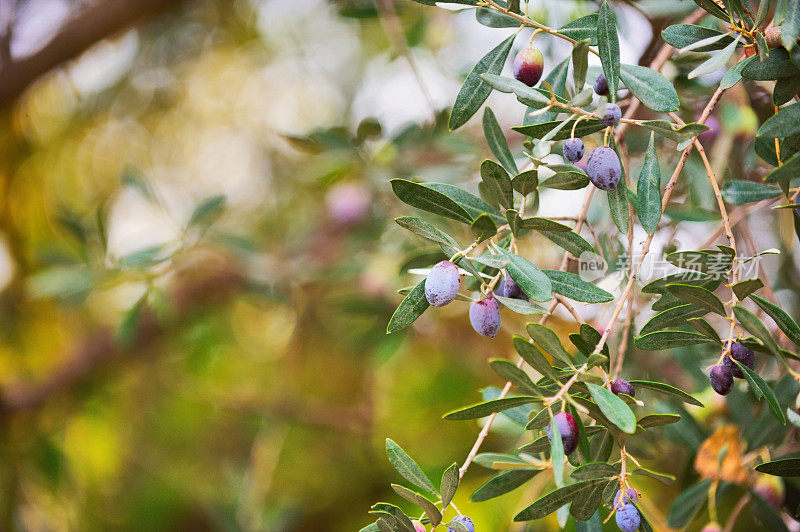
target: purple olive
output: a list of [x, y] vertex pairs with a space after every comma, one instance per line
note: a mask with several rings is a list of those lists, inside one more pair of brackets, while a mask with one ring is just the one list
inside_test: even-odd
[[501, 318], [497, 301], [491, 294], [484, 299], [470, 304], [469, 315], [471, 324], [474, 330], [483, 336], [491, 338], [495, 336], [500, 329], [501, 323]]
[[570, 162], [574, 163], [580, 160], [584, 154], [584, 144], [581, 139], [573, 138], [565, 141], [562, 147], [562, 152], [565, 159]]
[[778, 477], [769, 475], [759, 475], [753, 490], [756, 493], [769, 504], [776, 509], [780, 509], [783, 504], [785, 497], [785, 488], [782, 479]]
[[425, 296], [431, 306], [436, 307], [440, 307], [449, 304], [456, 298], [460, 285], [461, 276], [458, 267], [453, 263], [449, 261], [441, 261], [432, 268], [425, 282]]
[[[721, 125], [717, 119], [713, 115], [708, 117], [704, 124], [711, 128], [703, 132], [698, 136], [698, 140], [704, 143], [712, 143], [717, 137], [721, 127]], [[699, 115], [697, 118], [699, 119]]]
[[543, 68], [543, 57], [540, 51], [534, 48], [528, 48], [520, 51], [516, 56], [513, 63], [513, 72], [514, 78], [530, 87], [536, 85], [542, 76]]
[[620, 107], [616, 104], [610, 103], [605, 106], [605, 114], [599, 120], [607, 127], [613, 126], [619, 123], [622, 114]]
[[709, 376], [712, 387], [719, 395], [727, 395], [731, 390], [733, 386], [733, 377], [729, 367], [724, 365], [717, 365], [712, 367], [709, 373]]
[[724, 359], [723, 364], [729, 368], [733, 377], [740, 378], [744, 378], [744, 374], [742, 371], [731, 359], [733, 359], [737, 361], [751, 369], [753, 369], [755, 364], [755, 355], [754, 351], [748, 348], [739, 342], [734, 342], [730, 348], [730, 355]]
[[342, 226], [349, 226], [356, 225], [363, 221], [369, 213], [370, 206], [372, 201], [368, 190], [359, 184], [355, 183], [343, 183], [335, 186], [328, 191], [326, 197], [327, 214], [329, 218], [335, 225]]
[[[575, 451], [578, 445], [579, 435], [578, 426], [576, 421], [572, 414], [565, 412], [559, 412], [553, 418], [561, 436], [564, 453], [568, 455]], [[551, 440], [551, 427], [548, 425], [547, 433], [548, 439]]]
[[637, 530], [641, 523], [641, 517], [636, 507], [632, 504], [625, 504], [617, 509], [615, 518], [618, 526], [622, 532], [633, 532]]
[[601, 96], [608, 95], [609, 93], [609, 89], [606, 78], [604, 74], [600, 74], [596, 80], [593, 87], [595, 93]]
[[611, 384], [611, 390], [615, 395], [624, 394], [634, 397], [635, 393], [634, 387], [627, 381], [623, 379], [615, 379]]
[[[635, 503], [638, 501], [638, 495], [636, 491], [632, 488], [628, 488], [626, 491], [626, 495], [622, 504]], [[615, 506], [620, 500], [621, 495], [622, 491], [618, 490], [614, 497], [613, 502]]]
[[587, 163], [587, 167], [586, 171], [591, 181], [596, 187], [607, 191], [616, 189], [622, 174], [621, 165], [620, 161], [615, 151], [609, 147], [601, 146], [593, 150], [590, 154]]
[[528, 301], [529, 299], [522, 289], [509, 275], [505, 274], [501, 276], [495, 292], [502, 297], [517, 299]]
[[[459, 523], [465, 527], [468, 532], [475, 532], [474, 524], [471, 518], [461, 515], [457, 515], [459, 516], [454, 517], [452, 521]], [[448, 527], [448, 532], [455, 532], [455, 529]]]

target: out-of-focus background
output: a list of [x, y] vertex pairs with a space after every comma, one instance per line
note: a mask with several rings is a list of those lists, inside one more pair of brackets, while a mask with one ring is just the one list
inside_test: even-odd
[[[376, 500], [396, 499], [388, 484], [399, 480], [384, 457], [384, 437], [394, 438], [434, 476], [451, 462], [461, 462], [480, 428], [474, 423], [442, 422], [441, 413], [478, 400], [480, 387], [500, 384], [484, 361], [510, 353], [508, 333], [489, 343], [469, 330], [464, 304], [425, 315], [404, 334], [385, 335], [386, 323], [399, 300], [398, 289], [416, 282], [405, 270], [429, 263], [438, 251], [403, 233], [391, 220], [409, 210], [391, 196], [388, 178], [403, 177], [475, 185], [479, 162], [489, 154], [477, 118], [454, 134], [447, 133], [446, 114], [466, 73], [483, 54], [513, 31], [478, 25], [473, 14], [389, 0], [3, 0], [0, 15], [0, 451], [0, 528], [7, 530], [356, 530], [370, 521], [367, 511]], [[664, 13], [661, 25], [694, 9], [692, 1], [619, 3], [623, 60], [634, 63], [659, 46], [639, 9]], [[467, 496], [490, 475], [476, 467], [455, 500], [485, 530], [506, 530], [511, 516], [533, 494], [513, 493], [486, 504], [470, 504]], [[555, 26], [597, 9], [595, 3], [548, 0], [531, 4], [531, 16]], [[494, 94], [489, 101], [505, 128], [521, 122], [519, 103]], [[569, 215], [578, 197], [557, 191], [542, 201], [542, 215]], [[558, 41], [540, 38], [549, 65], [570, 53]], [[497, 448], [519, 436], [510, 427], [490, 435], [486, 449]], [[549, 247], [534, 251], [542, 261], [557, 262], [560, 252]], [[520, 330], [524, 320], [507, 317], [507, 330]], [[522, 32], [514, 49], [526, 46], [529, 34]]]

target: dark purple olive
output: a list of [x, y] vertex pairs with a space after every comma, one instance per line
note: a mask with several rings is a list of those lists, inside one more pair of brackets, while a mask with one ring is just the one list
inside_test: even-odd
[[604, 114], [599, 120], [607, 127], [613, 126], [619, 123], [622, 115], [620, 107], [616, 104], [610, 103], [606, 105]]
[[727, 395], [731, 390], [733, 386], [733, 377], [729, 367], [724, 365], [717, 365], [712, 367], [709, 373], [709, 376], [712, 387], [719, 395]]
[[614, 150], [608, 147], [602, 146], [594, 149], [590, 154], [587, 162], [586, 171], [592, 183], [598, 188], [608, 191], [616, 189], [622, 174], [621, 165], [619, 158]]
[[595, 93], [601, 96], [608, 95], [609, 93], [609, 89], [606, 78], [604, 74], [600, 74], [596, 80], [593, 87]]
[[523, 291], [521, 287], [508, 275], [502, 275], [495, 291], [499, 296], [508, 298], [524, 300], [529, 300], [528, 296]]
[[[553, 418], [560, 433], [563, 446], [564, 453], [568, 455], [575, 451], [578, 445], [579, 434], [577, 422], [571, 413], [561, 412], [556, 414]], [[551, 427], [548, 425], [547, 434], [549, 439], [551, 439]]]
[[562, 153], [565, 159], [570, 162], [575, 163], [583, 157], [584, 153], [584, 144], [582, 140], [577, 138], [573, 138], [565, 141], [562, 147]]
[[731, 345], [729, 357], [725, 357], [723, 364], [729, 367], [732, 376], [738, 378], [744, 378], [744, 374], [740, 368], [731, 360], [731, 358], [737, 361], [751, 369], [753, 369], [755, 364], [755, 355], [754, 351], [748, 348], [739, 342], [736, 342]]
[[634, 387], [627, 381], [623, 379], [615, 379], [611, 384], [611, 390], [615, 395], [624, 394], [634, 397], [635, 393]]

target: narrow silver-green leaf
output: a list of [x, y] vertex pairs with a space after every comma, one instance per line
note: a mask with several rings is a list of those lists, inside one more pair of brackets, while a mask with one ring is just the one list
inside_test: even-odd
[[725, 311], [723, 303], [710, 291], [702, 287], [688, 284], [671, 284], [666, 286], [671, 294], [686, 302], [694, 304], [718, 314], [724, 317], [727, 315]]
[[513, 208], [513, 189], [510, 176], [506, 170], [499, 164], [491, 160], [484, 160], [480, 167], [480, 171], [483, 181], [487, 186], [490, 193], [504, 208], [509, 209]]
[[574, 20], [562, 26], [558, 30], [560, 34], [565, 35], [578, 41], [588, 39], [590, 46], [597, 46], [597, 25], [598, 15], [594, 13]]
[[[562, 120], [556, 120], [531, 125], [512, 127], [512, 129], [524, 135], [534, 138], [540, 139], [550, 131], [561, 124]], [[574, 138], [580, 138], [602, 130], [606, 127], [597, 119], [586, 119], [579, 122], [575, 127]], [[573, 123], [569, 123], [556, 134], [551, 140], [557, 141], [571, 138]]]
[[538, 397], [526, 396], [513, 396], [484, 402], [450, 412], [444, 415], [442, 419], [453, 420], [461, 420], [478, 419], [499, 412], [516, 407], [533, 403], [539, 401]]
[[696, 317], [694, 318], [689, 318], [687, 321], [696, 331], [705, 336], [715, 343], [721, 346], [724, 345], [720, 337], [714, 328], [704, 319], [700, 317]]
[[557, 381], [555, 370], [550, 364], [540, 350], [533, 345], [528, 339], [518, 335], [514, 335], [512, 342], [515, 349], [528, 365], [543, 375], [554, 381]]
[[393, 179], [390, 181], [394, 193], [404, 202], [414, 207], [459, 221], [467, 223], [472, 223], [473, 219], [465, 209], [446, 195], [429, 187], [411, 181], [400, 179]]
[[648, 120], [640, 122], [640, 125], [676, 142], [680, 143], [699, 135], [711, 128], [707, 125], [696, 123], [690, 123], [680, 127], [676, 124], [665, 120]]
[[390, 462], [400, 475], [416, 486], [434, 495], [438, 495], [434, 486], [414, 460], [397, 444], [392, 439], [386, 438], [386, 451]]
[[502, 378], [523, 389], [527, 393], [535, 395], [539, 393], [539, 389], [525, 372], [513, 363], [505, 359], [494, 359], [489, 361], [490, 367]]
[[517, 514], [514, 518], [516, 522], [540, 519], [555, 511], [559, 508], [575, 500], [586, 497], [599, 485], [605, 485], [609, 480], [602, 478], [575, 483], [555, 490], [543, 496]]
[[552, 411], [548, 410], [550, 417], [550, 447], [551, 461], [555, 485], [559, 487], [564, 486], [564, 464], [565, 458], [562, 439], [557, 423], [554, 422]]
[[607, 197], [610, 211], [612, 218], [620, 233], [624, 235], [628, 233], [629, 225], [629, 209], [628, 194], [626, 170], [621, 156], [614, 140], [613, 136], [609, 136], [609, 145], [615, 152], [621, 163], [621, 177], [618, 186], [613, 190], [607, 191]]
[[733, 309], [736, 318], [742, 326], [757, 338], [777, 357], [781, 360], [783, 364], [788, 366], [786, 361], [781, 353], [777, 343], [766, 327], [755, 314], [740, 305], [736, 305]]
[[800, 327], [794, 319], [780, 307], [757, 295], [750, 295], [750, 298], [771, 318], [793, 343], [800, 346]]
[[668, 27], [662, 31], [662, 38], [669, 44], [678, 49], [684, 48], [700, 41], [706, 41], [712, 37], [717, 39], [705, 45], [693, 50], [697, 52], [708, 52], [722, 49], [734, 39], [722, 32], [702, 26], [687, 24], [676, 24]]
[[415, 217], [398, 217], [394, 221], [402, 227], [424, 238], [438, 243], [442, 245], [444, 253], [452, 256], [459, 250], [459, 246], [452, 237], [425, 221]]
[[636, 65], [621, 64], [620, 76], [627, 89], [648, 108], [660, 112], [669, 112], [676, 111], [679, 107], [679, 101], [677, 93], [671, 83], [661, 74], [647, 67]]
[[549, 314], [546, 309], [529, 301], [504, 297], [494, 294], [495, 299], [513, 312], [524, 315], [541, 314], [539, 315]]
[[721, 191], [723, 199], [728, 203], [734, 205], [739, 205], [757, 202], [779, 196], [782, 192], [779, 187], [772, 186], [757, 182], [742, 180], [727, 180], [723, 186]]
[[520, 287], [526, 295], [535, 301], [542, 302], [552, 299], [552, 286], [549, 279], [541, 270], [528, 260], [506, 250], [502, 251], [510, 258], [506, 268], [513, 279]]
[[774, 392], [764, 380], [754, 371], [745, 365], [734, 359], [732, 360], [740, 369], [744, 375], [750, 387], [757, 399], [763, 396], [767, 402], [768, 408], [772, 414], [782, 425], [786, 425], [786, 418]]
[[539, 231], [570, 232], [571, 228], [565, 225], [546, 218], [536, 217], [532, 217], [528, 218], [521, 219], [521, 228], [526, 229], [531, 229]]
[[600, 288], [594, 284], [583, 279], [578, 275], [568, 272], [557, 270], [542, 270], [550, 279], [554, 292], [574, 300], [589, 303], [600, 303], [613, 301], [614, 295]]
[[497, 226], [492, 217], [485, 213], [483, 213], [475, 219], [475, 221], [470, 226], [473, 233], [477, 238], [478, 242], [482, 242], [497, 235]]
[[575, 44], [572, 52], [573, 76], [574, 85], [578, 91], [585, 85], [588, 66], [588, 55], [589, 51], [588, 40], [582, 40]]
[[483, 127], [485, 136], [490, 149], [497, 159], [508, 172], [516, 175], [519, 171], [510, 150], [505, 136], [493, 112], [490, 107], [486, 107], [483, 116]]
[[573, 231], [565, 232], [559, 231], [558, 232], [539, 230], [539, 232], [561, 248], [569, 252], [577, 258], [584, 252], [589, 251], [594, 251], [593, 246], [582, 237]]
[[454, 463], [445, 471], [442, 477], [440, 490], [443, 506], [443, 507], [447, 507], [455, 494], [460, 480], [458, 465]]
[[491, 93], [491, 87], [484, 82], [480, 75], [487, 73], [499, 74], [502, 70], [512, 46], [516, 35], [513, 34], [483, 56], [468, 75], [457, 96], [450, 115], [449, 122], [449, 130], [455, 130], [471, 118]]
[[756, 471], [770, 475], [784, 477], [800, 477], [800, 458], [784, 458], [760, 464], [754, 468]]
[[551, 329], [543, 325], [535, 323], [529, 323], [526, 327], [527, 332], [531, 337], [546, 353], [551, 355], [556, 359], [571, 365], [571, 358], [569, 354], [562, 345], [556, 333]]
[[752, 278], [750, 279], [742, 280], [731, 286], [731, 288], [739, 300], [742, 300], [749, 296], [754, 292], [764, 286], [764, 284], [762, 280], [758, 278]]
[[636, 429], [636, 420], [635, 416], [628, 405], [620, 398], [607, 389], [591, 383], [586, 384], [592, 397], [600, 409], [607, 418], [624, 432], [632, 435]]
[[787, 5], [785, 18], [781, 26], [781, 41], [787, 50], [792, 51], [797, 44], [798, 37], [800, 37], [800, 0], [788, 0]]
[[710, 58], [691, 71], [687, 77], [692, 79], [704, 74], [712, 73], [724, 67], [733, 55], [738, 44], [738, 38], [737, 38], [722, 50], [713, 54]]
[[521, 486], [538, 474], [541, 470], [523, 469], [504, 472], [492, 478], [478, 488], [470, 497], [471, 502], [483, 502], [505, 494]]
[[660, 220], [662, 204], [660, 190], [661, 175], [659, 163], [655, 147], [655, 133], [652, 131], [637, 185], [637, 192], [638, 214], [642, 226], [649, 235], [654, 233]]
[[666, 394], [679, 399], [684, 402], [696, 406], [703, 407], [704, 405], [698, 400], [686, 392], [669, 384], [650, 381], [638, 380], [631, 380], [630, 383], [637, 389], [641, 388], [648, 389]]
[[634, 342], [636, 347], [642, 350], [659, 350], [696, 345], [712, 341], [705, 336], [697, 333], [680, 331], [660, 331], [651, 333], [635, 338]]
[[600, 8], [598, 15], [597, 28], [598, 48], [603, 70], [605, 74], [609, 89], [610, 100], [615, 102], [620, 72], [620, 54], [615, 15], [605, 0]]
[[443, 194], [452, 200], [468, 213], [473, 219], [478, 217], [481, 213], [487, 213], [498, 223], [505, 223], [505, 217], [495, 208], [482, 199], [467, 191], [459, 187], [444, 183], [428, 182], [422, 184], [428, 188], [434, 190]]
[[800, 102], [797, 102], [783, 108], [777, 113], [765, 121], [757, 131], [758, 137], [783, 138], [800, 133]]
[[415, 321], [429, 306], [424, 290], [425, 280], [423, 279], [404, 298], [391, 317], [387, 327], [387, 335], [396, 332], [406, 327]]
[[707, 499], [709, 491], [708, 488], [711, 483], [711, 479], [705, 479], [688, 488], [672, 501], [667, 517], [667, 523], [670, 528], [682, 528], [688, 524], [698, 509]]

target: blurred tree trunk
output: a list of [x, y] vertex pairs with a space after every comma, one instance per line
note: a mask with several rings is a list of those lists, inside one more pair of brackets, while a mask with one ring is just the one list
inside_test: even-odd
[[13, 32], [13, 25], [9, 25], [5, 35], [0, 39], [3, 50], [2, 56], [8, 59], [0, 67], [0, 106], [5, 107], [11, 104], [36, 80], [54, 68], [79, 55], [97, 42], [127, 28], [149, 16], [159, 13], [179, 4], [183, 0], [99, 0], [90, 3], [65, 22], [48, 43], [32, 55], [15, 61], [11, 60], [8, 51], [9, 37]]

